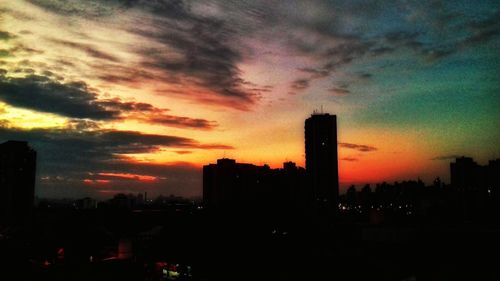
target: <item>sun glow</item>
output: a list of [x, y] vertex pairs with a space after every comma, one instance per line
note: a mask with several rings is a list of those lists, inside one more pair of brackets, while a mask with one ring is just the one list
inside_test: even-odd
[[7, 121], [7, 127], [14, 127], [22, 129], [52, 128], [62, 128], [67, 127], [69, 119], [53, 114], [46, 113], [42, 113], [30, 110], [12, 107], [4, 103], [0, 102], [0, 119]]

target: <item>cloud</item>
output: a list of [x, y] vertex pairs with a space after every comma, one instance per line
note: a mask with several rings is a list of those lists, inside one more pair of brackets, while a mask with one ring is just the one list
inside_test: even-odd
[[11, 56], [11, 52], [9, 50], [5, 49], [0, 49], [0, 58], [4, 57], [8, 57]]
[[7, 41], [16, 37], [15, 35], [6, 31], [1, 31], [0, 29], [0, 41]]
[[109, 110], [99, 103], [95, 93], [91, 92], [85, 83], [81, 82], [73, 82], [65, 84], [55, 81], [43, 76], [33, 75], [22, 78], [0, 77], [0, 99], [5, 102], [13, 106], [31, 109], [38, 111], [53, 113], [75, 118], [87, 118], [99, 120], [114, 119], [119, 116], [119, 112], [114, 110]]
[[308, 79], [303, 78], [299, 79], [298, 79], [292, 82], [292, 86], [291, 84], [292, 89], [297, 90], [303, 90], [309, 87], [310, 81], [312, 79]]
[[102, 174], [141, 175], [153, 177], [160, 179], [152, 182], [129, 179], [124, 184], [124, 180], [107, 178], [116, 189], [124, 189], [142, 191], [153, 188], [152, 192], [162, 193], [170, 189], [169, 193], [191, 195], [200, 193], [201, 180], [199, 168], [189, 163], [181, 163], [159, 164], [138, 162], [128, 157], [127, 154], [150, 153], [167, 148], [190, 149], [232, 149], [231, 145], [202, 143], [192, 139], [176, 136], [147, 134], [131, 131], [106, 130], [86, 127], [61, 129], [38, 129], [26, 130], [8, 127], [8, 122], [0, 122], [0, 142], [8, 140], [24, 140], [37, 150], [38, 162], [37, 178], [44, 178], [37, 187], [37, 193], [44, 195], [71, 196], [81, 196], [87, 192], [95, 195], [95, 191], [90, 190], [83, 180], [87, 179], [94, 180], [103, 179]]
[[107, 2], [112, 5], [103, 5], [104, 1], [98, 0], [90, 0], [83, 2], [76, 0], [62, 1], [64, 0], [27, 0], [30, 2], [50, 11], [65, 15], [72, 16], [76, 15], [77, 16], [96, 17], [109, 16], [121, 6], [117, 5], [122, 1], [117, 1], [113, 0]]
[[359, 144], [345, 143], [339, 143], [339, 146], [344, 148], [353, 149], [362, 152], [367, 152], [376, 151], [377, 149], [377, 148], [372, 146]]
[[[173, 91], [169, 95], [175, 94], [180, 98], [195, 100], [196, 102], [234, 108], [240, 110], [249, 110], [260, 98], [263, 92], [261, 87], [247, 87], [239, 66], [245, 59], [243, 53], [245, 48], [240, 44], [243, 34], [235, 28], [235, 22], [227, 22], [224, 17], [207, 16], [195, 8], [204, 4], [173, 0], [147, 1], [137, 0], [93, 0], [82, 2], [73, 0], [67, 1], [31, 0], [30, 2], [51, 12], [67, 17], [96, 18], [106, 24], [116, 14], [127, 14], [126, 23], [118, 27], [120, 31], [140, 40], [140, 44], [130, 44], [117, 46], [123, 53], [127, 52], [138, 60], [124, 61], [101, 46], [100, 42], [109, 45], [109, 41], [98, 39], [84, 42], [66, 39], [48, 38], [51, 42], [81, 51], [104, 62], [112, 62], [102, 68], [100, 63], [86, 62], [96, 70], [92, 75], [110, 83], [133, 83], [146, 80], [157, 82], [155, 86], [160, 90], [165, 83], [170, 90], [176, 84], [180, 94]], [[80, 31], [86, 36], [92, 39], [92, 33], [85, 31]], [[116, 71], [117, 67], [125, 71]]]
[[211, 129], [218, 124], [214, 121], [210, 121], [203, 119], [194, 119], [186, 117], [182, 117], [164, 114], [156, 116], [148, 117], [142, 120], [149, 123], [165, 125], [176, 127], [184, 127], [204, 129]]
[[[375, 59], [383, 55], [392, 54], [402, 50], [409, 50], [424, 61], [428, 63], [434, 63], [458, 52], [465, 48], [488, 42], [499, 35], [500, 11], [496, 11], [481, 20], [476, 17], [468, 17], [459, 13], [451, 13], [441, 6], [435, 8], [432, 3], [419, 5], [408, 3], [400, 7], [416, 15], [424, 11], [428, 14], [425, 17], [429, 25], [421, 28], [415, 28], [415, 24], [407, 25], [404, 21], [398, 26], [387, 27], [379, 29], [374, 35], [366, 31], [360, 33], [352, 32], [344, 33], [342, 23], [344, 17], [328, 22], [331, 24], [322, 24], [320, 18], [315, 18], [300, 27], [305, 30], [295, 46], [297, 52], [317, 59], [318, 67], [300, 67], [300, 71], [310, 74], [308, 78], [300, 78], [309, 82], [303, 89], [311, 85], [312, 81], [330, 76], [342, 67], [362, 62], [364, 58]], [[354, 18], [354, 24], [366, 22], [364, 20], [357, 21], [361, 15], [362, 11], [353, 11], [349, 9], [348, 14]], [[303, 38], [308, 38], [310, 32], [323, 35], [311, 40], [311, 46], [304, 46]], [[340, 3], [332, 3], [330, 8], [334, 7], [341, 10], [344, 5]], [[380, 23], [374, 20], [371, 24], [374, 28]], [[373, 15], [380, 14], [375, 11]], [[296, 85], [293, 81], [292, 88]], [[414, 19], [408, 19], [411, 23]], [[463, 35], [464, 29], [467, 34]], [[369, 77], [358, 77], [362, 79]]]
[[172, 151], [178, 154], [191, 154], [192, 152], [193, 151], [185, 150], [179, 150], [175, 151]]
[[485, 19], [481, 20], [473, 20], [466, 25], [470, 31], [472, 33], [459, 44], [468, 47], [478, 44], [487, 42], [500, 34], [500, 10], [497, 11]]
[[358, 161], [358, 158], [352, 157], [344, 157], [339, 160], [341, 160], [345, 161], [354, 162]]
[[57, 44], [69, 47], [73, 49], [79, 50], [94, 58], [106, 60], [114, 62], [120, 62], [120, 60], [114, 56], [110, 54], [103, 51], [97, 49], [96, 47], [89, 44], [82, 43], [51, 38], [48, 40]]
[[160, 19], [157, 28], [138, 28], [132, 32], [163, 45], [165, 49], [151, 49], [147, 47], [140, 47], [134, 51], [143, 58], [140, 66], [144, 68], [159, 71], [168, 77], [171, 81], [181, 84], [188, 83], [192, 86], [197, 86], [203, 89], [208, 89], [213, 95], [217, 95], [219, 99], [208, 99], [204, 100], [216, 102], [220, 99], [234, 99], [243, 105], [237, 109], [242, 109], [254, 103], [258, 99], [260, 92], [247, 89], [237, 65], [244, 59], [235, 46], [231, 46], [229, 42], [233, 42], [232, 33], [221, 21], [197, 18], [191, 15], [176, 21], [184, 21], [185, 28], [173, 28], [169, 18]]
[[79, 81], [64, 83], [44, 76], [36, 75], [30, 75], [22, 78], [16, 78], [0, 76], [0, 100], [1, 100], [13, 106], [31, 109], [36, 111], [52, 113], [73, 118], [99, 120], [118, 120], [126, 118], [134, 119], [148, 123], [182, 128], [211, 129], [217, 126], [216, 122], [198, 118], [192, 118], [167, 114], [168, 109], [163, 109], [157, 108], [150, 104], [138, 102], [125, 102], [118, 98], [106, 99], [99, 99], [98, 96], [86, 83]]
[[369, 79], [373, 77], [373, 74], [365, 72], [361, 72], [357, 73], [358, 77], [362, 79]]
[[333, 87], [328, 90], [328, 91], [332, 93], [332, 94], [339, 95], [341, 96], [346, 95], [351, 93], [351, 91], [345, 88], [339, 87]]
[[[342, 67], [352, 63], [354, 61], [360, 59], [367, 54], [368, 54], [375, 44], [373, 41], [365, 41], [360, 38], [350, 38], [347, 40], [342, 40], [342, 42], [318, 52], [310, 54], [317, 57], [321, 64], [318, 68], [299, 68], [300, 71], [310, 74], [308, 78], [303, 78], [293, 81], [291, 87], [297, 90], [302, 90], [308, 88], [312, 81], [330, 76], [335, 71]], [[366, 79], [368, 77], [361, 77], [362, 79]]]

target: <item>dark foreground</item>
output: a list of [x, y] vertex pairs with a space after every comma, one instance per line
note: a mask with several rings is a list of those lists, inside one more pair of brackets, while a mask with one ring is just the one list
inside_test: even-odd
[[500, 251], [500, 226], [492, 222], [472, 223], [456, 222], [448, 224], [411, 222], [401, 223], [371, 223], [367, 221], [349, 221], [341, 217], [333, 221], [328, 219], [314, 221], [305, 216], [292, 216], [284, 220], [253, 214], [224, 216], [212, 214], [195, 208], [165, 210], [88, 210], [84, 211], [68, 210], [37, 210], [34, 222], [29, 226], [3, 227], [0, 238], [0, 280], [231, 280], [500, 280], [500, 269], [497, 264]]

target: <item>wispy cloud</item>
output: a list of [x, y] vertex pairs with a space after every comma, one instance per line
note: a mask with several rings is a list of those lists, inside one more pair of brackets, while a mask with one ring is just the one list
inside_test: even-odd
[[341, 160], [345, 161], [354, 162], [358, 161], [360, 159], [353, 157], [344, 157], [339, 160]]
[[376, 147], [367, 145], [360, 144], [346, 143], [342, 142], [338, 144], [340, 145], [339, 146], [344, 148], [353, 149], [362, 152], [369, 152], [376, 151], [377, 149]]
[[73, 49], [81, 51], [94, 58], [106, 60], [114, 62], [119, 62], [120, 60], [116, 57], [111, 54], [104, 51], [100, 50], [96, 47], [89, 44], [83, 43], [74, 42], [70, 41], [51, 38], [48, 39], [48, 40], [57, 44], [58, 44], [69, 47]]

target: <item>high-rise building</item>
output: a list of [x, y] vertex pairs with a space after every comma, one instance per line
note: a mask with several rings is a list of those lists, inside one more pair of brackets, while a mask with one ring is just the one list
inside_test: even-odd
[[337, 132], [336, 119], [336, 115], [324, 114], [315, 114], [305, 120], [305, 139], [306, 171], [308, 175], [312, 195], [315, 205], [329, 208], [336, 209], [338, 204], [339, 185], [338, 174]]
[[34, 201], [35, 174], [36, 172], [36, 152], [28, 146], [27, 142], [21, 141], [8, 141], [0, 145], [0, 224], [14, 224], [19, 225], [27, 223], [31, 217]]

